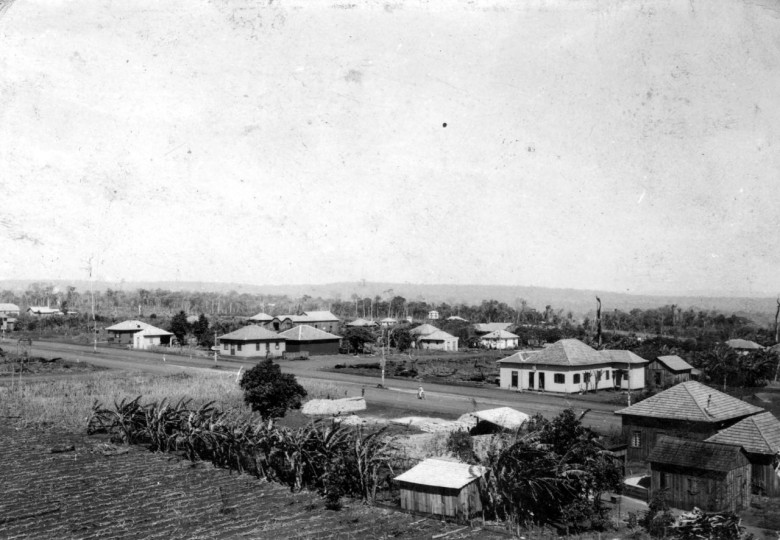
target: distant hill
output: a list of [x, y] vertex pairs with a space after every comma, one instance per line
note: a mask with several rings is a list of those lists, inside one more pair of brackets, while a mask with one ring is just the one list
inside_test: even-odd
[[[519, 298], [525, 299], [530, 307], [542, 310], [547, 305], [582, 315], [595, 311], [595, 296], [601, 297], [604, 311], [654, 308], [674, 304], [683, 309], [716, 310], [729, 314], [734, 313], [746, 316], [761, 324], [773, 321], [776, 303], [774, 298], [766, 297], [684, 295], [639, 295], [602, 291], [524, 286], [423, 284], [363, 282], [342, 282], [312, 285], [257, 285], [233, 283], [172, 281], [144, 282], [127, 281], [123, 282], [94, 282], [95, 290], [115, 289], [130, 290], [141, 288], [227, 293], [233, 291], [240, 293], [274, 295], [286, 295], [294, 299], [306, 295], [314, 298], [348, 300], [356, 293], [360, 298], [379, 296], [387, 298], [389, 294], [402, 296], [408, 300], [422, 300], [432, 303], [446, 302], [452, 304], [458, 303], [477, 304], [484, 300], [493, 299], [504, 302], [514, 307]], [[0, 290], [24, 290], [33, 282], [52, 284], [61, 288], [71, 285], [82, 291], [89, 291], [90, 283], [84, 280], [0, 280]]]

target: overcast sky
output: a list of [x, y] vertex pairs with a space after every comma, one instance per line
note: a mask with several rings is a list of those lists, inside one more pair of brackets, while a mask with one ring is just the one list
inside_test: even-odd
[[175, 0], [16, 0], [0, 19], [0, 278], [87, 279], [90, 258], [97, 278], [113, 280], [190, 280], [277, 284], [353, 281], [507, 284], [649, 292], [776, 293], [780, 288], [780, 4], [774, 0], [582, 1], [337, 1]]

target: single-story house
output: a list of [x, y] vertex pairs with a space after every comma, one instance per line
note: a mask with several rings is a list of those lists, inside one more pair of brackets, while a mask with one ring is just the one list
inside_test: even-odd
[[390, 317], [385, 317], [387, 318], [383, 318], [380, 322], [381, 327], [390, 327], [394, 326], [398, 323], [397, 319]]
[[285, 331], [277, 335], [286, 340], [286, 351], [293, 353], [303, 351], [308, 352], [310, 356], [321, 355], [339, 354], [339, 349], [341, 337], [315, 328], [308, 325], [301, 325]]
[[730, 339], [725, 342], [725, 344], [736, 351], [741, 354], [747, 354], [757, 350], [764, 349], [764, 347], [754, 341], [742, 339]]
[[694, 381], [688, 381], [676, 385], [629, 407], [616, 411], [622, 420], [622, 436], [628, 445], [626, 459], [628, 464], [637, 463], [641, 464], [646, 463], [647, 458], [659, 437], [666, 435], [696, 440], [704, 440], [747, 417], [763, 412], [760, 408]]
[[55, 308], [51, 308], [46, 306], [28, 306], [27, 313], [34, 316], [39, 317], [60, 316], [64, 314], [59, 310]]
[[156, 346], [169, 346], [172, 338], [175, 335], [165, 330], [150, 325], [146, 327], [132, 335], [132, 345], [134, 349], [144, 350]]
[[245, 357], [281, 357], [286, 349], [286, 339], [280, 335], [258, 325], [250, 324], [218, 338], [220, 353], [231, 356]]
[[[108, 342], [111, 344], [130, 345], [134, 348], [142, 349], [146, 349], [152, 346], [166, 346], [171, 344], [172, 333], [141, 321], [135, 320], [128, 320], [106, 328], [108, 335]], [[144, 332], [141, 336], [135, 335]]]
[[415, 343], [418, 348], [425, 349], [451, 351], [457, 351], [459, 338], [456, 337], [442, 330], [437, 330], [437, 331], [417, 336]]
[[491, 349], [513, 349], [518, 347], [519, 343], [519, 336], [505, 330], [497, 330], [484, 335], [479, 338], [481, 346]]
[[699, 441], [663, 436], [658, 441], [648, 456], [651, 474], [650, 496], [658, 490], [666, 490], [666, 502], [672, 507], [684, 510], [690, 510], [697, 507], [705, 511], [722, 512], [737, 512], [748, 507], [750, 503], [750, 464], [744, 452], [739, 446], [726, 444]]
[[20, 309], [17, 305], [10, 303], [0, 303], [0, 316], [5, 316], [12, 317], [20, 315]]
[[737, 445], [744, 450], [751, 465], [752, 491], [758, 494], [773, 497], [780, 497], [780, 421], [772, 413], [767, 411], [746, 418], [708, 438], [706, 442], [713, 442]]
[[646, 380], [658, 387], [665, 387], [691, 380], [691, 373], [694, 368], [684, 360], [676, 355], [668, 355], [664, 356], [659, 356], [648, 364], [647, 369]]
[[565, 393], [577, 393], [585, 391], [614, 388], [633, 389], [640, 389], [644, 387], [644, 367], [648, 361], [628, 351], [598, 351], [575, 339], [563, 339], [539, 351], [522, 351], [497, 361], [500, 372], [500, 388], [514, 390], [540, 390]]
[[513, 324], [509, 322], [498, 322], [496, 323], [480, 323], [474, 324], [474, 329], [476, 334], [479, 335], [487, 334], [493, 332], [503, 330], [508, 330]]
[[428, 312], [427, 318], [432, 320], [436, 320], [440, 318], [439, 312], [435, 310], [432, 310]]
[[360, 318], [356, 319], [356, 320], [346, 323], [346, 327], [357, 327], [372, 328], [377, 326], [377, 323], [373, 321]]
[[479, 482], [488, 472], [485, 467], [439, 458], [431, 458], [423, 461], [408, 471], [394, 478], [400, 488], [400, 503], [403, 510], [420, 513], [453, 518], [464, 521], [482, 512]]

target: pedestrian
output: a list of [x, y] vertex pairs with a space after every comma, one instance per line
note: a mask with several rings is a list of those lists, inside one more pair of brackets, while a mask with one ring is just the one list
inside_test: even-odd
[[364, 397], [365, 395], [365, 387], [362, 387], [361, 392], [361, 396]]
[[418, 399], [420, 399], [424, 400], [425, 398], [424, 391], [422, 386], [420, 386], [418, 390]]

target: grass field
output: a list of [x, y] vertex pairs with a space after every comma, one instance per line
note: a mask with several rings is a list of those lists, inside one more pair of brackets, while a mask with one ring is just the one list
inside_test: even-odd
[[[87, 371], [66, 376], [53, 373], [51, 378], [22, 377], [22, 383], [16, 378], [0, 378], [0, 416], [18, 425], [53, 425], [67, 430], [84, 430], [94, 402], [99, 401], [106, 405], [140, 396], [143, 403], [158, 402], [164, 399], [175, 402], [181, 399], [191, 399], [194, 406], [212, 402], [220, 409], [249, 413], [249, 408], [243, 403], [243, 394], [237, 383], [236, 373], [204, 369], [192, 370], [166, 376], [118, 371]], [[342, 395], [346, 390], [335, 383], [301, 378], [300, 382], [308, 392], [308, 398], [313, 399]], [[54, 368], [57, 364], [48, 364]]]

